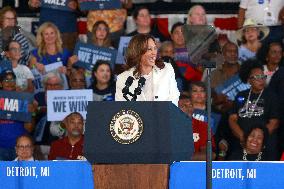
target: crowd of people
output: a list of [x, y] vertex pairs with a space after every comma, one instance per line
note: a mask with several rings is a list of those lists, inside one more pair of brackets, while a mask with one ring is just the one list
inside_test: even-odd
[[[130, 0], [122, 1], [122, 8], [114, 10], [92, 10], [87, 13], [87, 38], [84, 42], [99, 47], [117, 49], [121, 36], [132, 36], [125, 57], [126, 64], [121, 67], [113, 66], [107, 60], [98, 60], [91, 71], [77, 65], [78, 56], [73, 53], [75, 42], [79, 40], [76, 27], [77, 14], [79, 10], [77, 0], [69, 0], [68, 7], [74, 11], [64, 11], [42, 7], [39, 0], [29, 0], [28, 4], [31, 9], [40, 9], [40, 25], [35, 36], [17, 25], [17, 13], [13, 7], [3, 7], [0, 11], [0, 39], [1, 64], [9, 65], [4, 68], [0, 66], [0, 90], [31, 93], [35, 97], [28, 107], [33, 117], [30, 122], [25, 122], [8, 119], [0, 119], [0, 160], [32, 161], [36, 160], [75, 159], [83, 159], [84, 127], [85, 120], [79, 112], [73, 112], [62, 121], [48, 121], [46, 95], [49, 90], [73, 90], [92, 89], [94, 101], [113, 101], [128, 100], [123, 91], [127, 78], [133, 78], [135, 85], [140, 85], [142, 76], [145, 80], [141, 88], [143, 95], [139, 90], [135, 98], [139, 101], [170, 101], [177, 106], [192, 119], [194, 150], [193, 160], [206, 160], [207, 126], [212, 128], [213, 160], [249, 160], [254, 161], [279, 160], [284, 150], [284, 66], [284, 2], [280, 0], [258, 3], [248, 0], [241, 0], [238, 18], [239, 28], [233, 38], [227, 37], [221, 40], [217, 37], [203, 54], [206, 60], [216, 61], [216, 68], [212, 69], [211, 81], [212, 95], [212, 105], [211, 124], [207, 124], [208, 120], [206, 103], [207, 99], [206, 71], [201, 62], [193, 62], [188, 54], [188, 41], [184, 35], [184, 27], [207, 26], [206, 10], [200, 5], [194, 5], [188, 12], [187, 21], [173, 24], [168, 38], [151, 23], [151, 15], [148, 7], [136, 7], [132, 14], [136, 25], [136, 30], [130, 33], [125, 33], [125, 24], [128, 9], [133, 6]], [[58, 63], [58, 68], [50, 71], [48, 64]]]

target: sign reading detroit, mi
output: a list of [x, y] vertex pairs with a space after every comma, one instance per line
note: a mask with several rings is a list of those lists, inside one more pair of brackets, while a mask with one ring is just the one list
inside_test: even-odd
[[92, 70], [93, 66], [96, 64], [97, 60], [102, 60], [109, 61], [111, 65], [112, 69], [114, 69], [114, 66], [117, 53], [117, 50], [108, 48], [100, 47], [91, 44], [87, 44], [79, 42], [78, 42], [75, 47], [74, 54], [76, 54], [78, 57], [78, 63], [77, 61], [75, 65], [89, 70]]
[[32, 102], [33, 96], [32, 94], [28, 93], [12, 91], [6, 91], [0, 90], [0, 119], [11, 120], [21, 121], [25, 122], [29, 122], [31, 119], [31, 114], [28, 109], [29, 104]]
[[93, 101], [93, 94], [91, 89], [87, 89], [85, 90], [57, 90], [47, 91], [47, 120], [50, 121], [61, 121], [68, 115], [72, 112], [79, 112], [86, 120], [87, 106], [89, 101]]

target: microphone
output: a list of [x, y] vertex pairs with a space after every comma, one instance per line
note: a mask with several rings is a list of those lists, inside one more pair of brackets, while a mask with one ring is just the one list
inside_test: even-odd
[[125, 87], [122, 89], [123, 97], [128, 101], [130, 101], [128, 97], [127, 96], [128, 94], [132, 96], [134, 96], [129, 92], [129, 88], [132, 84], [134, 80], [135, 79], [131, 76], [129, 76], [126, 81], [125, 83]]
[[142, 91], [143, 86], [145, 85], [146, 79], [144, 77], [140, 77], [138, 81], [138, 86], [139, 87], [135, 88], [133, 96], [132, 101], [136, 101], [138, 95], [140, 95]]

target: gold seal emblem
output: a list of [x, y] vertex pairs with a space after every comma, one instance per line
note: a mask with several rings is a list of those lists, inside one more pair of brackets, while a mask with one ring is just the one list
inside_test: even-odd
[[133, 143], [139, 139], [142, 134], [143, 130], [143, 123], [138, 113], [137, 113], [132, 110], [122, 110], [115, 114], [110, 123], [110, 132], [115, 141], [116, 141], [122, 144], [129, 144]]

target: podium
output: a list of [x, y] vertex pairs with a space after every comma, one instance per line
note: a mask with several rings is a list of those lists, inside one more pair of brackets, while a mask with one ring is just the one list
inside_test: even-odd
[[95, 188], [167, 188], [168, 184], [169, 169], [168, 165], [175, 161], [189, 161], [194, 151], [192, 132], [191, 119], [184, 114], [181, 110], [170, 102], [89, 102], [88, 106], [84, 147], [84, 154], [90, 163], [94, 163]]

